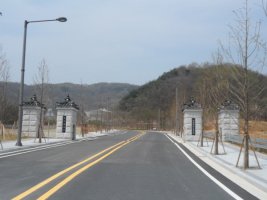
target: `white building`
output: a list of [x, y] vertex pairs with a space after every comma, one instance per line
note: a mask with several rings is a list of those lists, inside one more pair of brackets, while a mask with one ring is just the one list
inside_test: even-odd
[[[24, 136], [33, 137], [37, 137], [38, 135], [38, 130], [40, 123], [43, 123], [43, 116], [45, 108], [43, 104], [40, 103], [37, 99], [36, 95], [32, 95], [34, 96], [27, 102], [23, 102], [23, 110], [22, 129], [22, 133]], [[40, 120], [41, 114], [41, 110], [43, 111], [42, 116], [42, 120]]]
[[235, 104], [228, 100], [226, 100], [221, 106], [218, 115], [218, 120], [219, 130], [222, 135], [222, 139], [225, 140], [231, 136], [232, 135], [238, 135], [239, 133], [239, 109], [238, 105]]
[[202, 131], [202, 117], [203, 111], [200, 104], [196, 102], [192, 97], [189, 102], [185, 104], [184, 103], [183, 110], [183, 136], [184, 140], [188, 141], [189, 140], [197, 141], [199, 138]]
[[79, 109], [78, 105], [73, 102], [70, 98], [68, 94], [64, 102], [57, 102], [56, 106], [57, 114], [57, 121], [56, 132], [56, 136], [60, 138], [64, 138], [75, 139], [76, 137], [76, 129], [77, 117], [77, 113]]
[[105, 108], [100, 108], [100, 109], [88, 111], [85, 111], [85, 116], [86, 114], [87, 121], [106, 121], [108, 117], [107, 116], [111, 115], [111, 111], [110, 111]]

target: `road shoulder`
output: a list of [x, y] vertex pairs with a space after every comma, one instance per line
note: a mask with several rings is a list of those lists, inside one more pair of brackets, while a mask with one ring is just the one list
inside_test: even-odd
[[227, 163], [224, 162], [213, 155], [192, 144], [189, 142], [185, 142], [179, 137], [178, 137], [171, 133], [168, 133], [168, 137], [169, 136], [174, 140], [185, 147], [197, 157], [214, 169], [239, 186], [253, 195], [260, 199], [267, 199], [267, 186], [264, 182], [262, 183], [261, 184], [261, 180], [255, 180], [255, 178], [245, 171], [239, 168], [237, 168], [233, 170], [231, 166], [227, 166]]

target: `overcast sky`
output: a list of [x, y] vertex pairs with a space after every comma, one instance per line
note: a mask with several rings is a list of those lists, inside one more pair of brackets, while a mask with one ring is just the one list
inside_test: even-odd
[[[44, 58], [48, 64], [50, 72], [50, 81], [54, 83], [67, 82], [79, 83], [83, 82], [88, 84], [100, 82], [123, 82], [141, 85], [156, 78], [164, 72], [176, 67], [194, 62], [200, 63], [211, 62], [211, 55], [218, 47], [218, 40], [225, 40], [229, 32], [228, 25], [234, 22], [234, 16], [232, 11], [241, 7], [244, 0], [75, 0], [1, 0], [0, 9], [1, 14], [0, 19], [0, 45], [5, 53], [11, 67], [11, 81], [20, 82], [20, 73], [22, 52], [23, 26], [24, 20], [33, 20], [52, 19], [63, 16], [69, 18], [66, 23], [53, 22], [28, 24], [25, 84], [32, 84], [34, 75], [40, 62]], [[259, 6], [260, 0], [254, 0], [251, 6], [256, 17], [263, 19], [263, 12]], [[265, 18], [263, 29], [267, 40], [267, 24]]]

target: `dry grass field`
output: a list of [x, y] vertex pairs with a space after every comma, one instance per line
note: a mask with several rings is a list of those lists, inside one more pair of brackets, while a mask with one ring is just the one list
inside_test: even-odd
[[[267, 122], [265, 121], [250, 121], [249, 126], [250, 133], [251, 137], [260, 138], [262, 138], [267, 139]], [[244, 123], [242, 120], [240, 123], [240, 126], [241, 128]]]
[[[249, 124], [249, 132], [251, 137], [256, 138], [262, 138], [267, 139], [267, 122], [265, 121], [250, 121]], [[212, 131], [215, 130], [215, 123], [214, 121], [210, 121], [204, 124], [204, 130], [208, 131]], [[242, 128], [244, 124], [244, 121], [242, 120], [240, 120], [240, 131], [241, 135], [243, 132]]]
[[16, 138], [16, 134], [15, 130], [11, 129], [9, 129], [5, 128], [1, 123], [0, 125], [0, 138], [2, 141], [5, 140], [15, 140]]

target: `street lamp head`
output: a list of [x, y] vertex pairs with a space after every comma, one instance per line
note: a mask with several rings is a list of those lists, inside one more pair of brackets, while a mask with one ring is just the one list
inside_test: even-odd
[[60, 17], [56, 19], [57, 21], [62, 22], [66, 22], [67, 20], [68, 19], [64, 17]]

